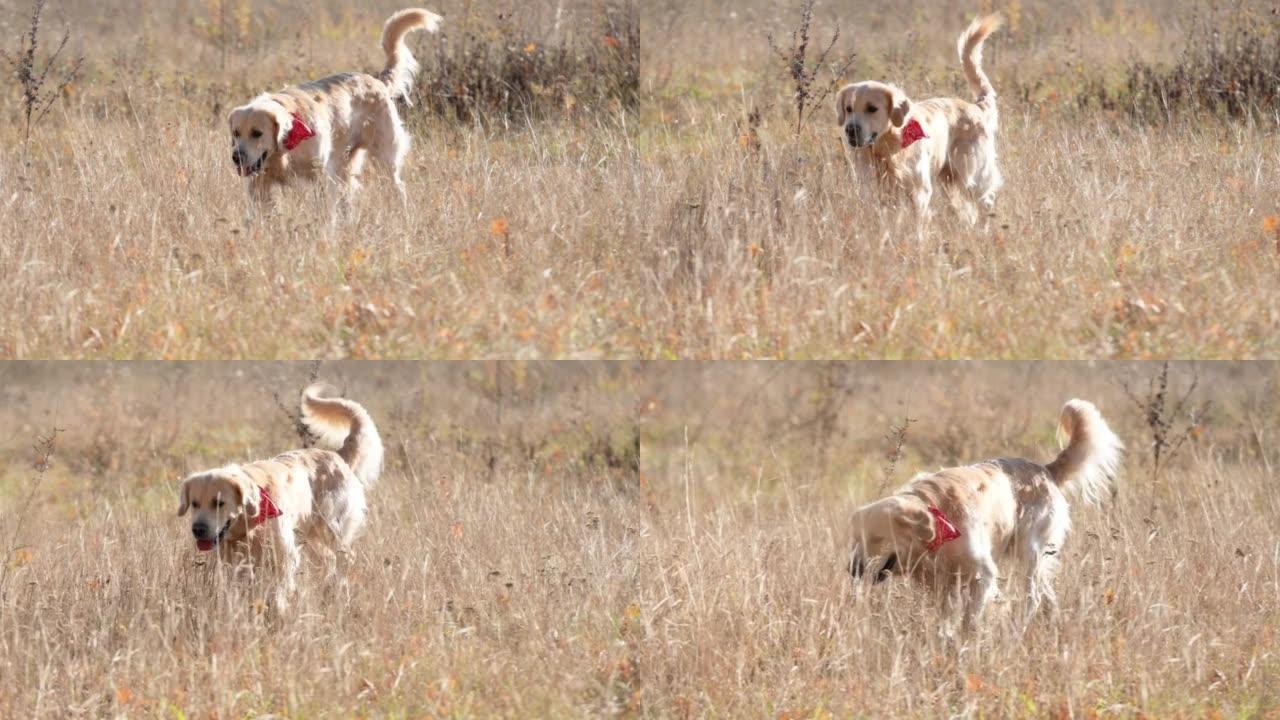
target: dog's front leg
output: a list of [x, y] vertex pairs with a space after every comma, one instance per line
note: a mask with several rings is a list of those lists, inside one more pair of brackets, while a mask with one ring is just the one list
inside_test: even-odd
[[245, 224], [249, 225], [260, 215], [272, 209], [272, 199], [271, 184], [265, 177], [257, 176], [246, 179], [245, 183], [248, 200], [248, 205], [245, 218]]
[[292, 524], [282, 520], [275, 523], [272, 538], [272, 550], [275, 579], [275, 608], [282, 612], [288, 608], [290, 597], [296, 590], [296, 575], [301, 563], [301, 551], [297, 543], [296, 533]]
[[922, 240], [930, 219], [930, 208], [933, 191], [932, 183], [928, 176], [923, 176], [911, 191], [911, 195], [916, 222], [917, 237]]
[[966, 632], [972, 632], [976, 627], [985, 606], [997, 592], [998, 572], [994, 562], [989, 558], [984, 558], [979, 564], [976, 572], [969, 582], [969, 596], [967, 600], [964, 628]]

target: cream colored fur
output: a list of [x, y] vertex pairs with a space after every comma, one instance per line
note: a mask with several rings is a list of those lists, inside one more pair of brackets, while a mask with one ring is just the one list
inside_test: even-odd
[[[981, 66], [983, 41], [1002, 24], [999, 15], [989, 15], [975, 20], [958, 39], [958, 52], [975, 101], [941, 97], [913, 102], [899, 87], [871, 80], [847, 85], [837, 95], [837, 119], [842, 131], [842, 143], [852, 164], [860, 192], [870, 193], [876, 204], [891, 204], [903, 194], [910, 198], [921, 227], [928, 218], [935, 186], [941, 185], [959, 214], [973, 224], [978, 218], [978, 210], [990, 215], [1003, 180], [998, 167], [995, 142], [999, 122], [995, 90]], [[903, 148], [902, 129], [914, 119], [922, 128], [926, 136]]]
[[[403, 201], [408, 199], [400, 173], [411, 143], [396, 109], [396, 99], [407, 100], [418, 65], [404, 41], [405, 35], [416, 30], [437, 31], [443, 18], [424, 9], [406, 9], [393, 14], [384, 25], [381, 44], [386, 55], [386, 65], [377, 76], [350, 71], [260, 95], [229, 113], [229, 124], [232, 137], [232, 164], [244, 179], [253, 207], [271, 203], [276, 187], [298, 180], [313, 180], [323, 175], [340, 191], [338, 197], [345, 203], [356, 190], [366, 156], [388, 171]], [[316, 134], [289, 150], [285, 144], [297, 116]]]
[[[227, 466], [190, 475], [180, 482], [178, 516], [190, 513], [192, 533], [196, 540], [213, 541], [215, 554], [229, 562], [244, 562], [277, 575], [276, 604], [281, 608], [286, 607], [288, 594], [294, 589], [303, 546], [326, 562], [331, 573], [340, 573], [339, 564], [366, 523], [366, 490], [377, 478], [382, 462], [382, 442], [365, 408], [350, 400], [320, 398], [327, 386], [315, 385], [304, 391], [301, 401], [302, 420], [310, 427], [323, 429], [323, 438], [338, 442], [338, 451], [314, 448], [289, 451], [270, 459]], [[260, 514], [260, 491], [264, 490], [282, 514], [253, 527], [250, 520]]]
[[[1054, 602], [1052, 582], [1071, 523], [1066, 492], [1077, 492], [1088, 502], [1097, 503], [1118, 472], [1123, 445], [1091, 402], [1073, 399], [1064, 405], [1059, 422], [1059, 438], [1067, 443], [1055, 459], [1045, 465], [1022, 459], [1001, 458], [918, 476], [895, 494], [862, 507], [853, 514], [853, 547], [849, 570], [858, 578], [869, 577], [877, 582], [895, 574], [907, 575], [950, 600], [958, 597], [966, 607], [965, 626], [972, 628], [997, 589], [999, 559], [1015, 560], [1024, 575], [1027, 599], [1024, 622], [1029, 622], [1043, 602]], [[930, 551], [927, 547], [938, 532], [938, 522], [928, 508], [937, 507], [962, 535]]]

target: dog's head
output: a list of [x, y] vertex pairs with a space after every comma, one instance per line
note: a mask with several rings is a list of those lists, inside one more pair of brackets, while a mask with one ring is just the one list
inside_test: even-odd
[[921, 557], [925, 547], [934, 539], [935, 529], [933, 521], [925, 505], [914, 497], [892, 496], [861, 507], [853, 516], [853, 549], [848, 570], [856, 580], [868, 574], [877, 584], [896, 572], [908, 571], [914, 559]]
[[250, 177], [260, 172], [269, 158], [274, 154], [283, 151], [284, 142], [292, 126], [292, 116], [283, 106], [268, 97], [264, 96], [231, 111], [228, 119], [232, 138], [232, 162], [241, 177]]
[[179, 486], [179, 505], [177, 513], [180, 517], [190, 511], [192, 515], [191, 531], [200, 550], [209, 550], [223, 540], [234, 523], [243, 516], [249, 518], [256, 517], [259, 513], [260, 496], [255, 485], [245, 472], [235, 465], [194, 474], [184, 479]]
[[868, 81], [845, 86], [837, 95], [837, 112], [838, 124], [842, 127], [845, 140], [851, 147], [862, 147], [870, 145], [894, 127], [901, 128], [905, 122], [912, 103], [900, 89], [880, 82]]

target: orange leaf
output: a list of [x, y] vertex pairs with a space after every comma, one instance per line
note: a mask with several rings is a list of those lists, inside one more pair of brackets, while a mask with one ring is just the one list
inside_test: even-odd
[[612, 48], [616, 48], [620, 47], [620, 41], [616, 37], [606, 35], [603, 39], [603, 43], [607, 46]]
[[509, 226], [508, 221], [504, 218], [498, 218], [491, 221], [490, 228], [490, 232], [493, 237], [499, 238], [507, 236], [509, 232]]
[[1263, 230], [1266, 232], [1276, 232], [1280, 231], [1280, 216], [1274, 215], [1268, 215], [1263, 218]]

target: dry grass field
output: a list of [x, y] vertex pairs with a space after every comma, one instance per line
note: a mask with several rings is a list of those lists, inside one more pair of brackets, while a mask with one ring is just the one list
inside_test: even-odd
[[[663, 350], [682, 357], [920, 358], [1273, 357], [1280, 314], [1280, 173], [1276, 169], [1280, 19], [1268, 3], [1185, 3], [1166, 0], [954, 3], [914, 0], [882, 6], [834, 0], [817, 3], [809, 58], [826, 45], [837, 22], [841, 32], [829, 63], [843, 50], [858, 53], [846, 80], [878, 79], [899, 83], [913, 98], [968, 94], [955, 52], [955, 38], [977, 12], [1002, 9], [1011, 21], [988, 42], [986, 67], [1001, 97], [1000, 157], [1007, 181], [989, 228], [969, 229], [935, 196], [935, 224], [924, 241], [853, 184], [829, 97], [798, 134], [790, 80], [766, 38], [787, 45], [802, 2], [657, 2], [645, 14], [643, 155], [655, 220], [646, 247], [667, 307], [647, 336], [663, 339]], [[1167, 118], [1137, 117], [1126, 111], [1125, 76], [1131, 62], [1171, 67], [1184, 64], [1183, 47], [1200, 52], [1206, 36], [1234, 48], [1239, 27], [1250, 27], [1272, 59], [1243, 59], [1232, 72], [1263, 74], [1256, 100], [1264, 109], [1249, 119], [1179, 108]], [[1103, 89], [1112, 103], [1086, 103]]]
[[[1130, 61], [1174, 67], [1200, 27], [1247, 27], [1272, 46], [1280, 28], [1265, 4], [1217, 6], [1171, 2], [987, 3], [961, 8], [934, 0], [897, 3], [893, 13], [834, 1], [817, 5], [815, 48], [841, 23], [839, 49], [858, 52], [849, 76], [897, 80], [916, 96], [963, 91], [953, 49], [954, 35], [982, 7], [1006, 10], [1012, 22], [990, 42], [987, 65], [1002, 98], [1001, 152], [1008, 184], [989, 229], [960, 227], [943, 207], [923, 243], [852, 186], [825, 106], [796, 134], [790, 88], [765, 38], [772, 32], [783, 45], [798, 15], [792, 3], [547, 0], [531, 3], [440, 0], [447, 35], [412, 40], [424, 64], [417, 107], [406, 112], [415, 145], [406, 173], [412, 204], [406, 213], [374, 172], [351, 220], [332, 227], [320, 193], [297, 187], [278, 214], [246, 228], [244, 194], [227, 158], [227, 109], [260, 91], [344, 69], [377, 69], [379, 23], [401, 4], [238, 0], [169, 4], [51, 0], [44, 14], [41, 57], [66, 26], [73, 32], [64, 60], [83, 53], [85, 68], [22, 145], [21, 90], [10, 81], [0, 94], [1, 303], [16, 310], [0, 318], [0, 354], [21, 358], [181, 358], [368, 357], [385, 358], [1058, 357], [1263, 357], [1276, 352], [1280, 216], [1275, 103], [1245, 119], [1181, 108], [1157, 123], [1124, 112], [1125, 96], [1082, 109], [1080, 102], [1121, 87]], [[0, 40], [12, 51], [27, 25], [25, 5], [0, 10]], [[462, 113], [454, 107], [472, 90], [488, 102]], [[509, 89], [532, 98], [529, 113], [504, 100]]]
[[[387, 448], [387, 468], [370, 498], [371, 518], [345, 592], [305, 572], [292, 616], [282, 618], [265, 609], [263, 587], [227, 581], [192, 544], [188, 519], [174, 516], [176, 481], [187, 472], [274, 454], [300, 442], [272, 394], [291, 400], [309, 375], [306, 364], [12, 364], [0, 366], [0, 395], [4, 395], [0, 531], [5, 565], [0, 613], [0, 717], [294, 717], [557, 716], [606, 712], [619, 703], [620, 681], [611, 660], [639, 594], [641, 557], [650, 528], [635, 493], [638, 455], [634, 440], [635, 368], [621, 365], [480, 363], [326, 365], [321, 373], [370, 408]], [[52, 463], [28, 504], [35, 437], [59, 426]]]
[[[1202, 364], [1193, 403], [1212, 400], [1209, 416], [1160, 473], [1154, 513], [1146, 425], [1118, 383], [1140, 387], [1159, 367], [1150, 364], [790, 363], [639, 364], [479, 363], [326, 363], [320, 372], [370, 408], [386, 443], [388, 462], [345, 590], [306, 570], [289, 616], [275, 615], [261, 586], [229, 580], [194, 551], [185, 521], [173, 516], [175, 480], [186, 472], [297, 446], [291, 422], [274, 402], [307, 382], [307, 364], [56, 363], [0, 365], [3, 490], [4, 596], [0, 606], [0, 717], [787, 717], [1276, 717], [1280, 619], [1280, 507], [1273, 474], [1279, 370], [1273, 364]], [[1009, 626], [1020, 599], [1015, 588], [996, 604], [976, 637], [951, 637], [934, 610], [898, 581], [857, 593], [844, 569], [852, 508], [919, 470], [1006, 453], [1046, 458], [1059, 405], [1074, 394], [1094, 399], [1130, 448], [1116, 499], [1096, 511], [1077, 506], [1058, 587], [1062, 609], [1020, 638]], [[35, 438], [54, 424], [60, 428], [50, 466], [31, 494]], [[911, 416], [899, 461], [888, 469], [886, 432]], [[1170, 405], [1185, 391], [1193, 367], [1173, 366]]]
[[[1152, 364], [680, 363], [646, 391], [642, 473], [662, 517], [646, 552], [658, 561], [645, 579], [642, 619], [647, 632], [635, 649], [638, 684], [653, 715], [798, 718], [889, 717], [1276, 717], [1280, 710], [1280, 546], [1274, 528], [1280, 517], [1280, 499], [1273, 470], [1280, 457], [1274, 441], [1278, 372], [1276, 365], [1201, 365], [1199, 387], [1190, 402], [1212, 400], [1211, 416], [1162, 470], [1152, 513], [1150, 438], [1142, 416], [1124, 395], [1120, 382], [1146, 391], [1145, 379], [1160, 369]], [[1058, 581], [1060, 612], [1020, 636], [1013, 628], [1021, 597], [1016, 577], [973, 639], [952, 637], [933, 607], [900, 580], [855, 591], [845, 569], [852, 540], [847, 521], [854, 507], [891, 491], [917, 472], [1006, 454], [1048, 461], [1057, 450], [1052, 437], [1060, 405], [1073, 396], [1092, 398], [1129, 447], [1116, 500], [1095, 511], [1077, 503]], [[1192, 370], [1183, 364], [1171, 370], [1170, 405], [1185, 391]], [[885, 457], [895, 443], [884, 436], [912, 417], [896, 466]]]
[[[633, 108], [622, 90], [609, 98], [606, 92], [638, 77], [638, 19], [629, 0], [547, 0], [542, 2], [443, 0], [429, 5], [446, 16], [443, 35], [411, 38], [423, 68], [417, 106], [404, 114], [415, 144], [404, 173], [412, 203], [405, 211], [391, 185], [371, 167], [354, 218], [334, 228], [320, 193], [303, 185], [287, 193], [279, 214], [245, 228], [246, 194], [231, 165], [226, 113], [260, 92], [346, 70], [378, 71], [385, 61], [378, 44], [382, 21], [405, 2], [373, 3], [229, 0], [177, 4], [52, 0], [46, 8], [40, 41], [52, 47], [65, 25], [73, 32], [66, 54], [84, 54], [84, 71], [33, 133], [28, 166], [24, 166], [19, 90], [9, 82], [0, 96], [0, 234], [9, 239], [0, 250], [0, 305], [25, 309], [0, 320], [0, 355], [11, 358], [129, 357], [134, 358], [481, 357], [638, 355], [637, 302], [609, 289], [615, 275], [633, 272], [636, 232], [645, 210], [619, 200], [639, 194]], [[28, 6], [15, 2], [0, 10], [0, 40], [11, 51], [27, 26]], [[460, 117], [451, 109], [465, 90], [492, 100]], [[520, 82], [532, 99], [528, 112], [502, 101]]]

